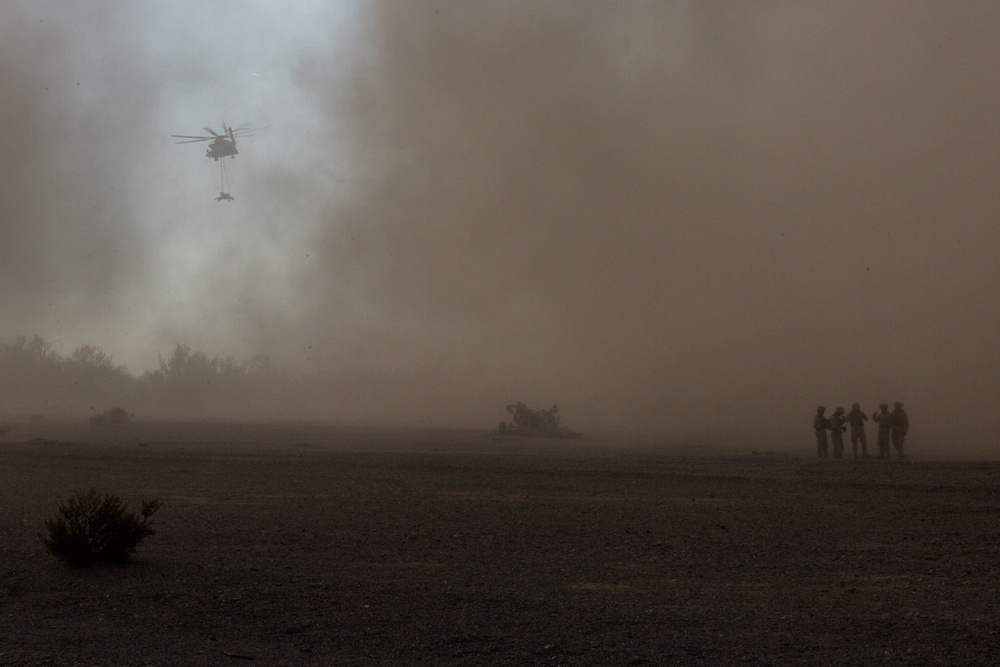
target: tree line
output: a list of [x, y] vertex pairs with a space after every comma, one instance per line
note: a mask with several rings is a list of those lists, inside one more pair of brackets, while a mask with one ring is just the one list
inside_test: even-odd
[[272, 366], [267, 357], [257, 356], [239, 362], [229, 357], [210, 356], [179, 343], [168, 356], [159, 358], [158, 368], [136, 376], [99, 347], [83, 344], [66, 356], [56, 351], [42, 336], [17, 336], [13, 342], [0, 344], [0, 414], [8, 416], [83, 416], [103, 411], [113, 406], [121, 406], [136, 414], [153, 417], [228, 417], [273, 416], [284, 407], [274, 399], [283, 395], [291, 402], [289, 391], [292, 380]]

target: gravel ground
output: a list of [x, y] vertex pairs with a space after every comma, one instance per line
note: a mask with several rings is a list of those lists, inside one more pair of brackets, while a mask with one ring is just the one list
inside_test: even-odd
[[[0, 664], [25, 665], [474, 665], [833, 665], [986, 665], [998, 660], [1000, 463], [828, 461], [774, 455], [696, 457], [603, 449], [588, 442], [501, 441], [447, 432], [357, 431], [263, 427], [173, 427], [131, 425], [120, 431], [10, 432], [0, 442]], [[142, 499], [159, 498], [164, 504], [153, 520], [158, 533], [142, 544], [129, 566], [66, 567], [45, 552], [39, 536], [61, 500], [90, 487], [118, 494], [136, 511]]]

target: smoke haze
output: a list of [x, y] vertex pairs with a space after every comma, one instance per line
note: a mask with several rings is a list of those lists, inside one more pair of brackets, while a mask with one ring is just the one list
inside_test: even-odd
[[[557, 402], [569, 427], [659, 434], [671, 440], [810, 447], [813, 409], [903, 400], [911, 416], [913, 449], [940, 456], [996, 453], [991, 424], [1000, 387], [998, 259], [1000, 64], [996, 3], [885, 3], [429, 2], [296, 3], [293, 10], [270, 3], [112, 2], [84, 8], [52, 2], [15, 2], [4, 5], [0, 165], [0, 337], [37, 333], [66, 347], [97, 344], [138, 372], [179, 343], [214, 354], [266, 355], [282, 368], [329, 378], [323, 396], [344, 396], [343, 403], [316, 404], [317, 417], [413, 419], [490, 426], [518, 399], [542, 408]], [[198, 144], [174, 146], [170, 134], [195, 134], [223, 123], [270, 126], [240, 143], [240, 156], [227, 164], [234, 203], [215, 203], [220, 171]], [[364, 405], [348, 400], [362, 387], [377, 388]]]

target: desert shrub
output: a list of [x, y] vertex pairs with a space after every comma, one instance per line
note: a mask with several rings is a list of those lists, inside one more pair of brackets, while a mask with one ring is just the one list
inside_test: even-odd
[[76, 565], [85, 565], [93, 561], [125, 563], [142, 540], [155, 533], [147, 521], [159, 508], [161, 504], [158, 500], [142, 502], [141, 518], [128, 510], [124, 502], [115, 495], [100, 493], [92, 487], [88, 492], [78, 491], [58, 508], [59, 515], [45, 521], [50, 537], [42, 539], [48, 551], [63, 560]]
[[125, 424], [130, 422], [131, 416], [123, 407], [114, 407], [104, 412], [94, 415], [90, 419], [91, 424], [97, 426], [108, 424]]
[[109, 423], [116, 424], [121, 424], [128, 423], [131, 419], [131, 417], [125, 409], [121, 407], [113, 407], [107, 411], [107, 415]]

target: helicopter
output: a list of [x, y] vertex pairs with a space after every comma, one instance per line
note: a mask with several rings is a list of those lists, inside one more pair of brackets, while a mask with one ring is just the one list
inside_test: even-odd
[[219, 196], [215, 198], [217, 202], [227, 201], [231, 202], [235, 200], [228, 191], [228, 181], [225, 158], [234, 158], [238, 153], [236, 142], [236, 136], [249, 136], [258, 129], [265, 129], [262, 127], [250, 129], [246, 124], [235, 129], [229, 126], [223, 121], [221, 134], [208, 127], [203, 128], [209, 136], [187, 135], [170, 135], [174, 138], [183, 140], [174, 142], [177, 144], [194, 143], [206, 141], [210, 142], [205, 156], [219, 162], [220, 168], [220, 191]]
[[258, 128], [250, 129], [247, 124], [235, 129], [226, 125], [223, 120], [223, 133], [220, 134], [208, 127], [203, 128], [210, 136], [178, 135], [171, 135], [172, 137], [185, 140], [174, 142], [178, 144], [193, 143], [207, 141], [211, 142], [206, 152], [206, 157], [217, 161], [227, 157], [235, 157], [238, 153], [236, 146], [236, 136], [243, 135], [248, 136]]

